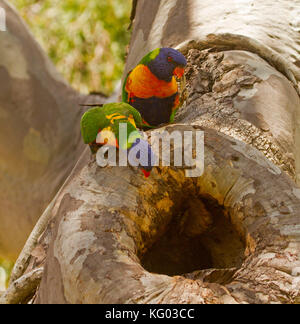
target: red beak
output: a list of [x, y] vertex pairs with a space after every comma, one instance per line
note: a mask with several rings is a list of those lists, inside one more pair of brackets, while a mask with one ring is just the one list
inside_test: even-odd
[[183, 67], [176, 67], [173, 73], [178, 79], [181, 79], [184, 74], [184, 70], [185, 71]]
[[143, 172], [143, 173], [146, 179], [147, 178], [150, 176], [151, 172], [150, 170], [149, 172], [143, 169], [140, 170]]

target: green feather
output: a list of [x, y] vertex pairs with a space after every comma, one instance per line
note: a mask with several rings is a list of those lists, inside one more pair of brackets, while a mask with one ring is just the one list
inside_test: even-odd
[[102, 111], [102, 107], [96, 107], [88, 110], [83, 116], [81, 120], [81, 132], [83, 139], [84, 143], [87, 144], [94, 142], [96, 138], [100, 128], [103, 128], [103, 123], [105, 120], [105, 116]]
[[111, 103], [107, 104], [102, 107], [102, 110], [106, 116], [111, 114], [118, 113], [127, 117], [131, 117], [129, 116], [132, 115], [138, 127], [142, 124], [142, 118], [139, 112], [133, 107], [127, 103], [122, 102], [118, 103]]
[[[126, 123], [128, 136], [133, 132], [138, 130], [129, 122], [128, 118], [132, 116], [137, 126], [137, 127], [141, 127], [143, 122], [140, 113], [133, 107], [126, 103], [112, 103], [104, 105], [103, 107], [97, 107], [89, 109], [83, 116], [81, 122], [81, 131], [83, 139], [85, 144], [89, 144], [95, 141], [100, 129], [111, 127], [119, 143], [119, 123]], [[121, 119], [115, 119], [112, 124], [111, 120], [106, 117], [114, 114], [118, 114], [125, 117]], [[126, 146], [132, 146], [127, 140]]]
[[159, 54], [161, 49], [159, 48], [158, 48], [154, 50], [149, 53], [141, 60], [139, 64], [141, 64], [145, 65], [149, 63], [155, 59]]
[[[137, 138], [141, 138], [141, 136], [137, 129], [129, 122], [124, 120], [117, 120], [112, 126], [111, 124], [112, 130], [112, 131], [115, 135], [119, 145], [119, 147], [125, 150], [129, 149], [132, 145], [132, 144]], [[126, 140], [124, 140], [123, 138], [121, 142], [119, 131], [119, 124], [121, 124], [122, 123], [127, 125], [127, 136]]]
[[122, 101], [128, 103], [129, 101], [128, 93], [127, 92], [125, 88], [126, 88], [126, 84], [129, 76], [132, 71], [132, 69], [127, 75], [124, 81], [122, 89]]
[[170, 119], [170, 123], [174, 123], [176, 112], [177, 114], [178, 109], [178, 108], [174, 110], [171, 115]]

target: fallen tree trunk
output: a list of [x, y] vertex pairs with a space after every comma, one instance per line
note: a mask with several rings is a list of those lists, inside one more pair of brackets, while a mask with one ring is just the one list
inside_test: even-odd
[[[299, 6], [291, 13], [285, 9], [287, 2], [293, 7], [296, 2], [286, 1], [254, 1], [254, 7], [245, 2], [235, 6], [226, 2], [226, 7], [211, 1], [202, 1], [200, 8], [195, 2], [170, 0], [161, 2], [138, 0], [127, 70], [133, 66], [145, 52], [159, 46], [177, 46], [187, 57], [187, 99], [174, 124], [166, 127], [171, 131], [203, 130], [205, 137], [205, 173], [199, 178], [185, 178], [184, 168], [157, 167], [149, 180], [145, 180], [135, 168], [99, 168], [87, 151], [77, 165], [68, 183], [59, 194], [49, 214], [51, 219], [27, 262], [25, 275], [37, 268], [44, 267], [44, 275], [32, 302], [38, 303], [300, 303], [300, 191], [295, 182], [299, 180], [299, 96], [297, 92], [300, 79], [296, 59], [299, 49], [295, 32], [283, 24], [296, 24], [293, 20]], [[282, 13], [286, 16], [284, 21], [274, 18]], [[225, 26], [218, 24], [224, 18], [228, 20]], [[253, 29], [248, 28], [248, 20], [252, 21]], [[273, 12], [274, 19], [264, 19]], [[213, 13], [217, 16], [212, 20], [208, 13]], [[277, 34], [278, 27], [282, 29], [282, 34]]]

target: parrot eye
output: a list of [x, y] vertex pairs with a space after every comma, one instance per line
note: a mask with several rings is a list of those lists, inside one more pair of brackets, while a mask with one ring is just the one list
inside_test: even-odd
[[168, 59], [168, 62], [173, 62], [172, 56], [171, 58], [170, 56], [166, 59]]

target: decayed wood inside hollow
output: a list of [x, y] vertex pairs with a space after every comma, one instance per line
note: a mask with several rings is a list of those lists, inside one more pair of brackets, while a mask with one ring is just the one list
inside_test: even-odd
[[245, 242], [231, 223], [227, 211], [214, 200], [210, 197], [197, 197], [195, 193], [187, 192], [184, 196], [179, 210], [176, 211], [166, 229], [152, 246], [140, 257], [141, 263], [145, 269], [151, 272], [169, 275], [181, 275], [200, 270], [215, 268], [213, 269], [236, 268], [240, 267], [245, 257]]

